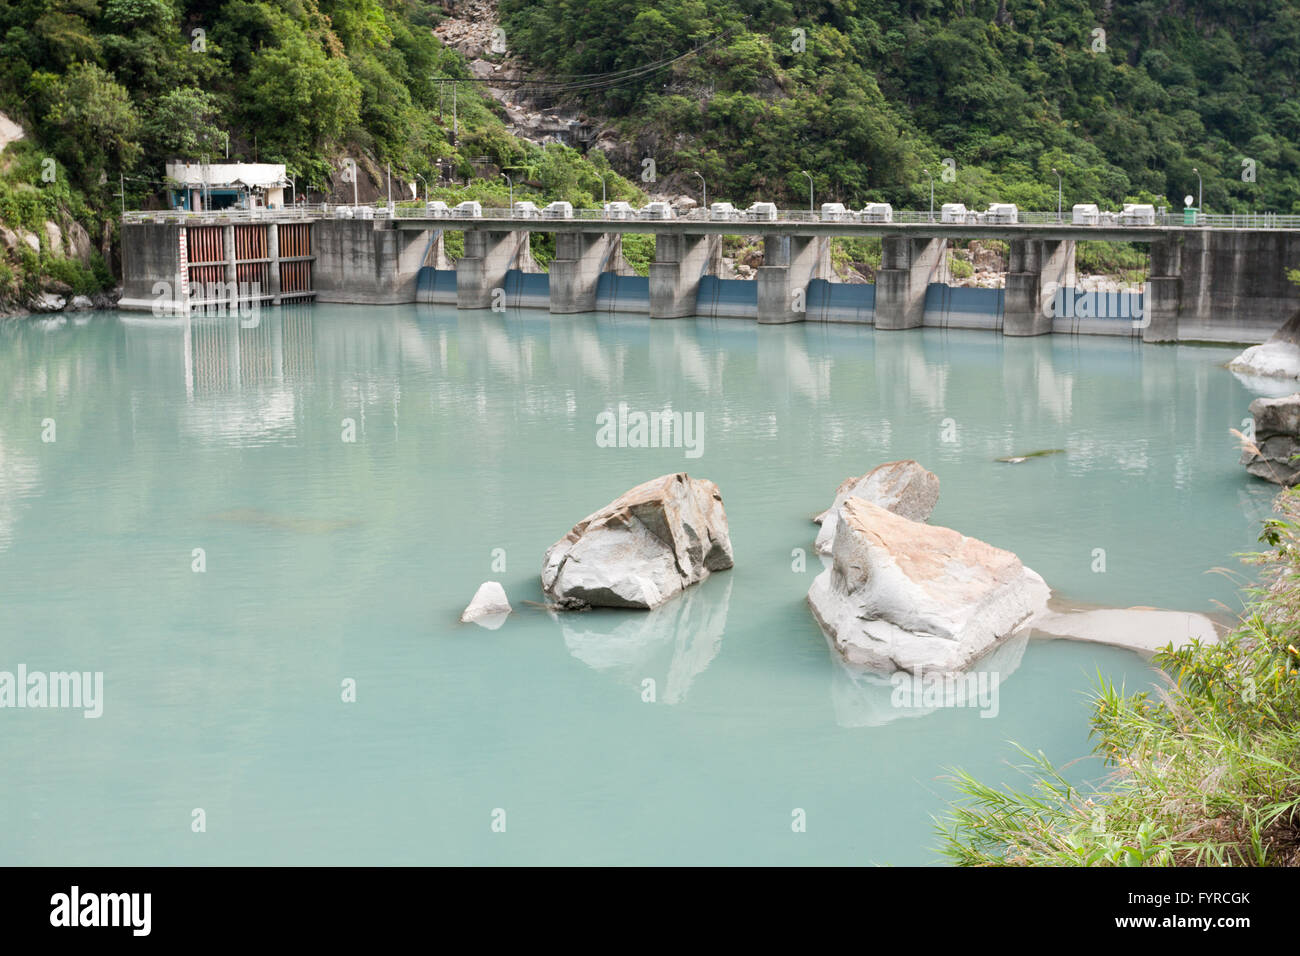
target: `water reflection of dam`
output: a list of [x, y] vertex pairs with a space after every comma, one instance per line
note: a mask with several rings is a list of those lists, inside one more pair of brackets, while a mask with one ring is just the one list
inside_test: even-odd
[[263, 314], [254, 319], [195, 315], [183, 323], [184, 350], [190, 394], [227, 391], [282, 382], [311, 380], [315, 369], [314, 328], [310, 307], [283, 306], [272, 315]]

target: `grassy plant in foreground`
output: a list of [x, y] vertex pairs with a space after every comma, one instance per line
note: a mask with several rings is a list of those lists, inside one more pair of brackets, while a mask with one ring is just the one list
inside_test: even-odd
[[1266, 522], [1261, 539], [1273, 549], [1249, 558], [1261, 568], [1261, 583], [1237, 627], [1219, 643], [1157, 653], [1154, 662], [1162, 671], [1167, 685], [1156, 692], [1132, 693], [1103, 680], [1093, 703], [1092, 728], [1096, 754], [1114, 770], [1103, 786], [1084, 794], [1042, 755], [1025, 752], [1028, 790], [995, 789], [958, 770], [953, 779], [962, 797], [937, 825], [943, 855], [959, 865], [1248, 865], [1271, 866], [1300, 865], [1300, 497], [1289, 489], [1278, 496], [1279, 517]]

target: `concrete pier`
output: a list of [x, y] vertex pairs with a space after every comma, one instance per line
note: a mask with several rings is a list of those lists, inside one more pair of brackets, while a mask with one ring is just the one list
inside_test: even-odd
[[506, 273], [513, 267], [521, 267], [532, 262], [529, 247], [529, 231], [466, 230], [464, 238], [464, 255], [456, 264], [457, 294], [457, 307], [464, 309], [483, 309], [492, 307], [494, 290], [500, 289], [504, 295]]
[[268, 288], [262, 291], [268, 296], [271, 305], [281, 305], [281, 286], [279, 262], [280, 258], [278, 238], [279, 238], [278, 223], [270, 223], [267, 227], [267, 248], [270, 267], [268, 271]]
[[1052, 303], [1056, 290], [1072, 283], [1075, 271], [1076, 245], [1072, 240], [1017, 239], [1009, 242], [1009, 259], [1005, 287], [1003, 334], [1010, 336], [1033, 336], [1051, 333], [1053, 329]]
[[1182, 241], [1177, 238], [1154, 241], [1150, 247], [1150, 270], [1144, 303], [1142, 337], [1144, 342], [1173, 342], [1179, 340], [1180, 314], [1182, 310]]
[[882, 254], [881, 267], [876, 276], [875, 325], [877, 329], [896, 330], [916, 328], [923, 324], [925, 296], [929, 284], [938, 280], [947, 239], [914, 238], [903, 236], [884, 236], [882, 240]]
[[830, 278], [829, 238], [822, 236], [802, 236], [777, 235], [764, 237], [764, 264], [757, 269], [757, 321], [761, 324], [783, 324], [805, 321], [807, 312], [807, 287], [812, 278]]
[[675, 318], [694, 315], [700, 280], [704, 274], [716, 272], [721, 252], [721, 237], [717, 235], [700, 235], [681, 233], [656, 232], [655, 257], [650, 265], [649, 279], [650, 318]]
[[615, 234], [560, 233], [556, 235], [556, 255], [549, 267], [550, 312], [558, 314], [577, 313], [595, 311], [597, 291], [600, 275], [607, 271], [616, 271], [621, 259], [621, 235]]

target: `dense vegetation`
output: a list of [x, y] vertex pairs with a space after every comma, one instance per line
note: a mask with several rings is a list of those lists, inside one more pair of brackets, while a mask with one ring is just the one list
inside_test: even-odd
[[1116, 773], [1100, 792], [1082, 793], [1039, 755], [1030, 755], [1032, 784], [1027, 792], [994, 789], [962, 773], [956, 779], [965, 799], [941, 826], [944, 853], [954, 862], [970, 865], [1300, 865], [1300, 637], [1300, 493], [1289, 489], [1279, 497], [1280, 517], [1267, 523], [1262, 539], [1274, 549], [1257, 556], [1265, 583], [1235, 631], [1219, 645], [1190, 647], [1156, 657], [1172, 684], [1164, 694], [1130, 693], [1106, 684], [1094, 702], [1093, 730], [1097, 753]]
[[[719, 198], [807, 202], [808, 185], [800, 170], [812, 172], [821, 196], [859, 203], [872, 198], [924, 209], [929, 203], [929, 169], [937, 201], [1010, 201], [1034, 209], [1055, 209], [1059, 169], [1066, 204], [1143, 199], [1176, 208], [1197, 191], [1196, 167], [1202, 173], [1206, 209], [1224, 211], [1259, 209], [1300, 213], [1300, 99], [1300, 5], [1293, 0], [1189, 0], [1176, 4], [1144, 0], [849, 0], [644, 0], [630, 13], [622, 0], [500, 0], [511, 49], [553, 72], [576, 75], [625, 70], [700, 46], [698, 55], [586, 95], [593, 107], [612, 114], [662, 172], [699, 169]], [[955, 160], [956, 181], [944, 182], [942, 160]]]
[[[602, 156], [594, 164], [563, 146], [540, 147], [507, 134], [495, 103], [468, 84], [459, 85], [456, 98], [459, 142], [452, 142], [452, 93], [438, 81], [470, 76], [465, 58], [439, 44], [431, 30], [439, 15], [427, 0], [9, 0], [0, 7], [0, 110], [23, 125], [30, 137], [0, 155], [0, 222], [39, 233], [42, 222], [76, 219], [96, 238], [121, 201], [118, 189], [124, 182], [127, 206], [140, 206], [161, 196], [165, 160], [178, 157], [284, 162], [302, 190], [340, 189], [339, 161], [352, 156], [374, 185], [382, 181], [385, 163], [404, 184], [421, 177], [437, 186], [440, 169], [462, 181], [474, 176], [476, 159], [516, 171], [520, 194], [539, 193], [589, 206], [601, 194]], [[16, 265], [28, 286], [49, 275], [43, 235], [41, 253], [19, 251], [17, 263], [0, 263], [0, 285], [7, 285]], [[620, 198], [637, 198], [637, 189], [613, 175], [607, 189]]]
[[[619, 0], [500, 0], [510, 56], [522, 56], [526, 71], [571, 81], [569, 89], [544, 93], [614, 123], [622, 143], [607, 181], [610, 197], [639, 199], [638, 187], [694, 191], [699, 169], [716, 199], [806, 202], [808, 169], [820, 199], [885, 200], [914, 208], [951, 199], [980, 207], [994, 198], [1041, 210], [1055, 206], [1059, 169], [1065, 202], [1145, 200], [1176, 207], [1202, 174], [1207, 209], [1300, 211], [1300, 103], [1300, 3], [1257, 0], [1193, 0], [1173, 6], [1148, 0], [849, 0], [647, 0], [630, 9]], [[470, 79], [469, 64], [432, 35], [441, 7], [431, 0], [12, 0], [0, 6], [0, 109], [23, 124], [30, 137], [0, 155], [0, 221], [41, 236], [41, 250], [14, 249], [0, 261], [0, 295], [16, 272], [29, 289], [62, 270], [69, 287], [100, 286], [110, 279], [104, 263], [58, 266], [39, 226], [46, 220], [80, 221], [98, 247], [111, 237], [120, 183], [128, 206], [158, 200], [166, 158], [202, 156], [285, 162], [301, 191], [344, 193], [338, 174], [341, 158], [357, 158], [370, 196], [377, 194], [386, 163], [404, 186], [422, 178], [448, 199], [472, 196], [502, 205], [507, 194], [498, 178], [453, 190], [439, 175], [470, 181], [478, 159], [514, 175], [517, 195], [594, 204], [610, 165], [603, 153], [533, 145], [507, 133], [501, 107], [468, 82], [457, 86], [458, 142], [453, 142], [446, 79]], [[643, 157], [656, 159], [658, 179], [638, 178]], [[869, 268], [870, 249], [847, 257]]]

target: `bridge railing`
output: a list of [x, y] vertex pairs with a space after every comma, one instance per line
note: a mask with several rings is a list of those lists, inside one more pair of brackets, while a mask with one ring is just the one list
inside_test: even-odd
[[[1234, 213], [1208, 213], [1179, 210], [1155, 213], [1154, 221], [1127, 220], [1120, 213], [1102, 213], [1094, 224], [1073, 224], [1071, 212], [1018, 210], [1016, 223], [1009, 223], [986, 212], [968, 211], [959, 222], [944, 222], [941, 211], [915, 210], [893, 210], [891, 222], [905, 224], [1061, 225], [1087, 227], [1133, 227], [1243, 229], [1256, 230], [1300, 228], [1300, 215], [1268, 212]], [[391, 207], [383, 204], [361, 204], [299, 203], [289, 207], [192, 211], [182, 209], [125, 211], [121, 216], [124, 223], [148, 222], [192, 225], [226, 223], [282, 221], [308, 221], [322, 218], [407, 219], [432, 218], [424, 202], [405, 202]], [[881, 223], [864, 219], [861, 213], [847, 211], [839, 220], [823, 220], [818, 211], [803, 209], [777, 210], [777, 218], [766, 222], [802, 223], [828, 221]], [[576, 209], [571, 218], [582, 221], [638, 221], [648, 226], [663, 221], [642, 216], [636, 208], [622, 215], [601, 209]], [[738, 210], [727, 220], [713, 219], [708, 209], [698, 208], [677, 214], [672, 221], [751, 223], [743, 210]], [[546, 216], [524, 217], [503, 206], [482, 208], [482, 219], [548, 221]], [[441, 218], [467, 221], [453, 213]]]

